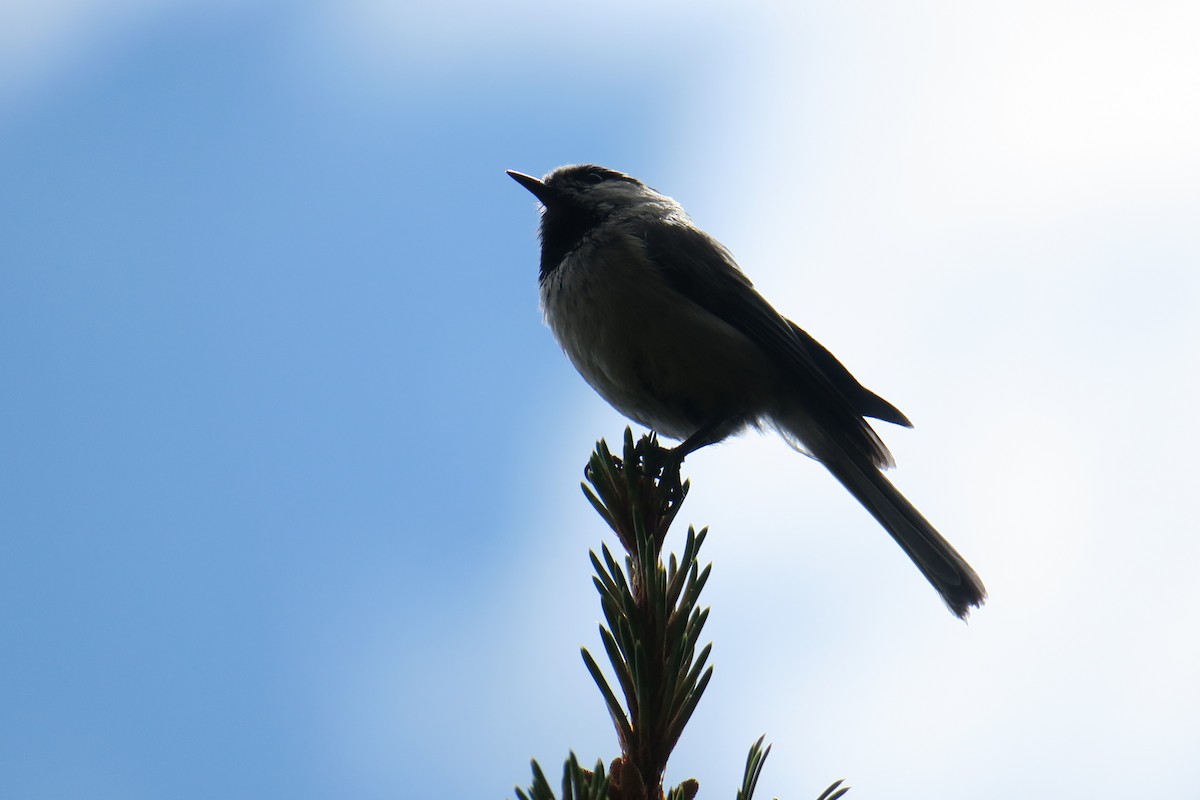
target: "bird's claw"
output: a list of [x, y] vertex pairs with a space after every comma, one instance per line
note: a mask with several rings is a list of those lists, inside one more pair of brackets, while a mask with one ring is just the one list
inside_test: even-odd
[[642, 463], [643, 472], [657, 481], [660, 486], [666, 489], [669, 501], [675, 504], [681, 502], [686, 492], [680, 474], [684, 454], [677, 448], [665, 448], [659, 445], [655, 437], [647, 437], [637, 443], [637, 451]]

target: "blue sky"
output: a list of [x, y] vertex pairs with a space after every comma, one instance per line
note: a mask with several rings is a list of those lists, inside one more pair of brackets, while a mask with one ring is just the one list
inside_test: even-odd
[[614, 755], [613, 733], [577, 650], [598, 645], [587, 554], [604, 536], [576, 487], [594, 439], [618, 440], [625, 423], [581, 383], [541, 323], [536, 300], [536, 204], [502, 173], [590, 160], [630, 172], [683, 201], [698, 222], [728, 245], [763, 292], [917, 422], [916, 431], [881, 430], [901, 464], [893, 478], [977, 566], [993, 598], [966, 626], [954, 621], [888, 539], [822, 470], [769, 438], [746, 436], [688, 459], [694, 488], [681, 522], [708, 524], [715, 678], [673, 761], [669, 778], [699, 777], [706, 793], [734, 792], [747, 746], [764, 731], [775, 745], [759, 792], [805, 798], [842, 776], [866, 796], [1007, 798], [1030, 792], [1088, 797], [1193, 796], [1200, 790], [1200, 657], [1195, 506], [1200, 286], [1197, 12], [1180, 4], [911, 4], [609, 5], [604, 11], [517, 5], [239, 2], [177, 4], [59, 0], [0, 9], [0, 562], [0, 796], [30, 798], [505, 796], [537, 757], [554, 774], [569, 748], [586, 760]]

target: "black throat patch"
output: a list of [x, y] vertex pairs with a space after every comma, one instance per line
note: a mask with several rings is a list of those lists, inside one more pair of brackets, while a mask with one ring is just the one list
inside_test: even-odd
[[591, 232], [602, 223], [606, 215], [598, 209], [585, 207], [579, 204], [567, 202], [559, 202], [546, 209], [542, 217], [540, 234], [542, 246], [539, 281], [543, 281], [559, 267], [564, 259], [578, 248], [587, 236]]

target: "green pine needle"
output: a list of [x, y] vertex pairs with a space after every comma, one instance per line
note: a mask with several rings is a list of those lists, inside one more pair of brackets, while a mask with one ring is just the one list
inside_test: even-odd
[[817, 800], [838, 800], [848, 792], [850, 788], [847, 786], [839, 788], [843, 782], [843, 779], [839, 779], [828, 787], [818, 796]]
[[764, 763], [771, 750], [769, 744], [764, 750], [763, 745], [765, 738], [765, 733], [750, 748], [747, 759], [742, 786], [737, 793], [737, 800], [752, 800]]
[[623, 745], [631, 740], [632, 734], [631, 726], [620, 703], [612, 691], [598, 666], [586, 648], [581, 648], [581, 653], [586, 666], [601, 692], [617, 732], [619, 741]]

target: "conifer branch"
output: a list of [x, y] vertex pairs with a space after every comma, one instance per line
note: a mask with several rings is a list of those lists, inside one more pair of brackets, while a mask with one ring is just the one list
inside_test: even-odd
[[[663, 474], [667, 460], [653, 433], [634, 442], [632, 432], [626, 428], [621, 459], [612, 454], [602, 439], [588, 462], [582, 487], [585, 497], [617, 537], [626, 553], [620, 560], [605, 545], [589, 555], [604, 618], [598, 630], [620, 697], [586, 647], [580, 650], [584, 664], [599, 689], [614, 726], [621, 752], [605, 772], [602, 761], [591, 771], [581, 769], [573, 752], [563, 766], [562, 799], [572, 800], [694, 800], [700, 784], [691, 778], [664, 792], [663, 781], [667, 761], [711, 680], [711, 643], [698, 646], [709, 611], [698, 603], [711, 572], [711, 564], [702, 568], [697, 560], [708, 531], [689, 528], [681, 555], [669, 554], [666, 565], [661, 555], [666, 535], [691, 485], [674, 474]], [[737, 800], [751, 800], [770, 748], [761, 738], [751, 746]], [[557, 800], [537, 762], [532, 763], [533, 783], [527, 790], [515, 789], [518, 800]], [[848, 790], [839, 780], [826, 789], [817, 800], [839, 800]]]

